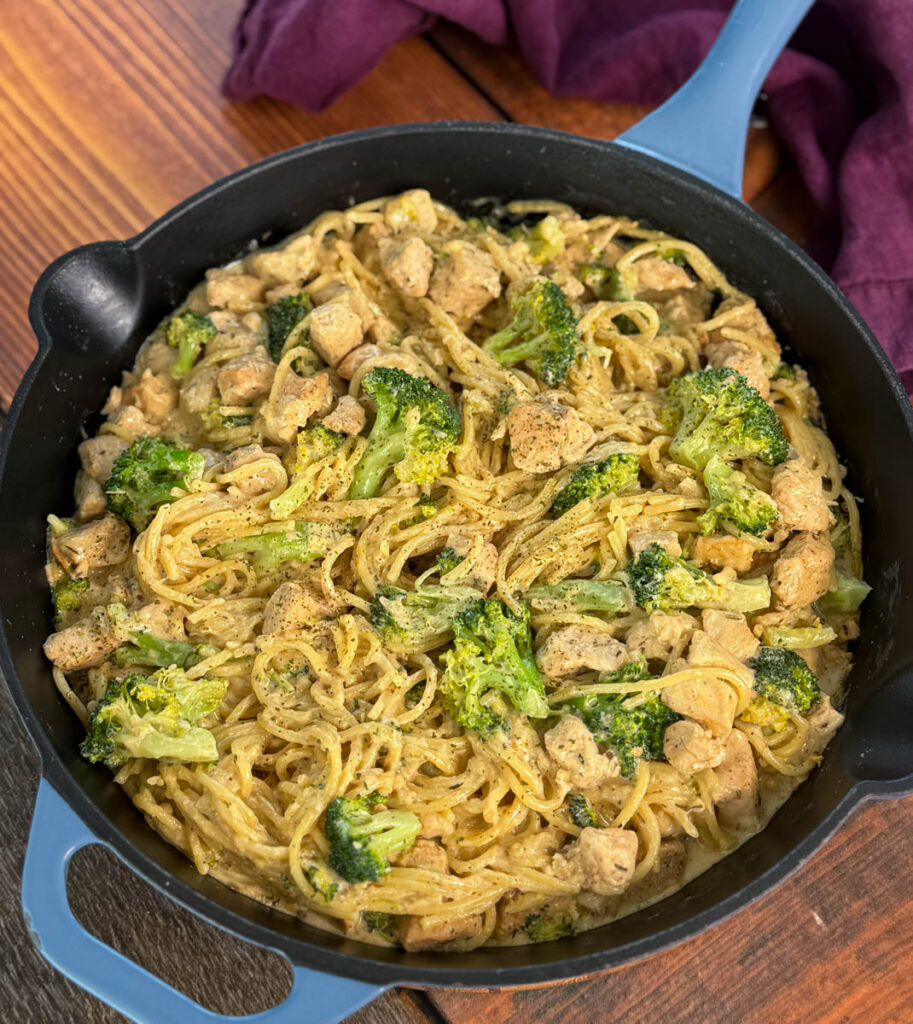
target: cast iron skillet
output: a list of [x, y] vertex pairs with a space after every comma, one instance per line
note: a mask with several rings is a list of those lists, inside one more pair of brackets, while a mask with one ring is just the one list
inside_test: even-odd
[[[69, 856], [80, 846], [101, 841], [147, 881], [208, 921], [286, 956], [295, 967], [295, 987], [284, 1004], [248, 1020], [329, 1022], [338, 1019], [391, 985], [487, 987], [534, 984], [585, 975], [640, 958], [696, 934], [759, 897], [801, 864], [862, 800], [910, 792], [913, 748], [907, 724], [913, 697], [913, 638], [906, 609], [913, 593], [913, 535], [908, 526], [913, 497], [913, 419], [906, 396], [874, 338], [836, 287], [802, 252], [729, 194], [738, 195], [747, 112], [769, 66], [810, 0], [743, 0], [704, 66], [680, 96], [616, 145], [528, 127], [462, 123], [387, 128], [332, 138], [280, 154], [232, 176], [185, 202], [133, 240], [90, 245], [58, 259], [37, 282], [30, 312], [40, 349], [15, 398], [0, 449], [0, 576], [3, 580], [0, 666], [42, 759], [43, 773], [24, 871], [23, 904], [38, 948], [59, 969], [135, 1021], [221, 1021], [82, 931], [66, 906], [65, 875]], [[848, 461], [850, 486], [861, 496], [867, 578], [875, 588], [865, 607], [844, 728], [813, 775], [760, 834], [674, 896], [610, 926], [548, 944], [447, 955], [409, 954], [340, 939], [274, 912], [196, 873], [187, 860], [150, 830], [106, 770], [88, 765], [76, 751], [83, 728], [58, 695], [40, 648], [52, 618], [43, 572], [46, 513], [71, 507], [77, 442], [122, 370], [132, 365], [140, 340], [209, 268], [237, 256], [251, 238], [278, 240], [323, 210], [420, 185], [450, 204], [475, 196], [555, 197], [586, 211], [623, 211], [703, 246], [735, 283], [757, 297], [780, 338], [791, 340], [821, 394], [834, 442]], [[712, 180], [717, 189], [670, 162]]]

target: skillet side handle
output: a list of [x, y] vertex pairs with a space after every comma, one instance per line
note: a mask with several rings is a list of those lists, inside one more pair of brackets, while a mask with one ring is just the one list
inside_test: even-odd
[[614, 141], [622, 145], [658, 159], [698, 177], [737, 198], [741, 197], [746, 135], [752, 108], [767, 74], [814, 0], [738, 0], [716, 41], [695, 73], [669, 100]]
[[60, 972], [137, 1024], [161, 1024], [173, 1020], [186, 1024], [324, 1024], [335, 1024], [378, 996], [385, 989], [372, 984], [326, 975], [301, 967], [293, 967], [293, 990], [283, 1002], [268, 1010], [245, 1016], [225, 1016], [205, 1009], [85, 931], [69, 909], [66, 890], [67, 866], [75, 851], [99, 841], [44, 778], [38, 791], [23, 870], [22, 905], [28, 932], [40, 954]]

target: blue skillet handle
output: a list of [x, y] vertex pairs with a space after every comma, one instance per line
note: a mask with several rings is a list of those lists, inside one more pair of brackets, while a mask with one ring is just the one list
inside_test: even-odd
[[814, 0], [738, 0], [716, 41], [697, 71], [668, 101], [614, 141], [693, 174], [739, 199], [741, 195], [746, 133], [752, 108], [767, 74]]
[[67, 902], [66, 879], [69, 860], [78, 849], [99, 841], [46, 780], [40, 781], [24, 865], [21, 903], [29, 933], [42, 956], [63, 974], [137, 1024], [335, 1024], [378, 996], [385, 988], [370, 984], [323, 974], [301, 967], [293, 967], [293, 988], [284, 1002], [268, 1010], [245, 1016], [223, 1016], [202, 1007], [88, 933], [74, 917]]

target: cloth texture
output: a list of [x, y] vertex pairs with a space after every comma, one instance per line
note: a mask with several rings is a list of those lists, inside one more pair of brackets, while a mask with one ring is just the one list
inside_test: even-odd
[[[811, 251], [859, 310], [894, 363], [910, 394], [913, 386], [913, 264], [913, 3], [909, 0], [818, 0], [764, 83], [771, 126], [792, 155], [817, 209], [817, 228]], [[250, 0], [235, 31], [235, 57], [222, 86], [228, 99], [246, 100], [262, 94], [312, 110], [325, 108], [372, 69], [397, 41], [432, 28], [439, 17], [457, 23], [493, 45], [515, 44], [535, 77], [554, 95], [654, 105], [663, 101], [693, 72], [719, 32], [731, 4], [730, 0], [563, 0]]]

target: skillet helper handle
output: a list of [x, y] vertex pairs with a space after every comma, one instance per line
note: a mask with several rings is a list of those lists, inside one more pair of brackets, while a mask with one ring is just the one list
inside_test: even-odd
[[670, 99], [614, 141], [655, 158], [696, 176], [736, 198], [741, 198], [746, 134], [752, 109], [766, 76], [814, 0], [737, 0], [727, 21], [701, 65]]
[[280, 1004], [268, 1010], [245, 1016], [224, 1016], [204, 1008], [88, 933], [71, 913], [66, 892], [67, 866], [77, 849], [100, 842], [46, 780], [42, 779], [39, 786], [24, 864], [22, 894], [24, 916], [31, 937], [41, 955], [60, 972], [137, 1024], [334, 1024], [380, 995], [384, 987], [323, 974], [303, 967], [293, 967], [293, 987], [288, 997]]

